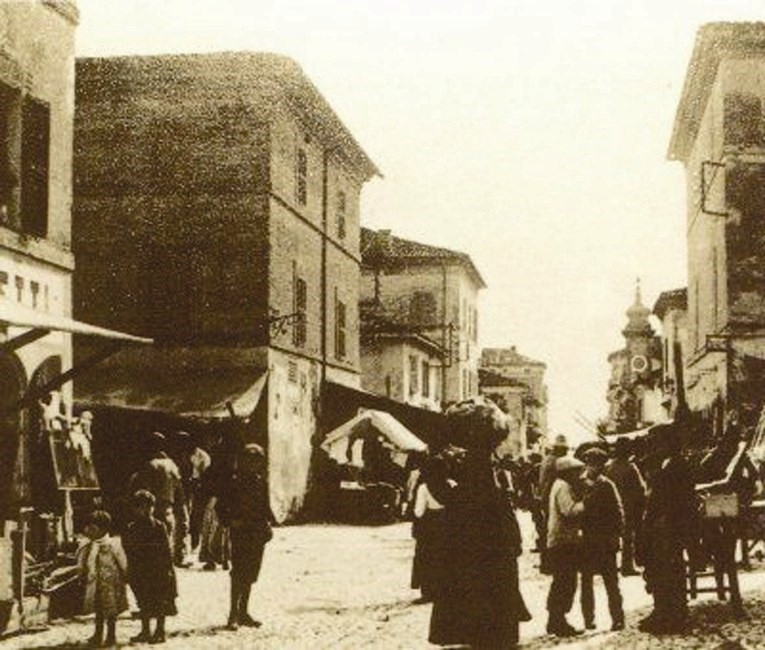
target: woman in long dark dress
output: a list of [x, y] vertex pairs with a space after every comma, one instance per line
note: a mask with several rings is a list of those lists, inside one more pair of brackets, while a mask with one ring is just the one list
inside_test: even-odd
[[454, 406], [448, 411], [453, 441], [468, 451], [456, 474], [456, 487], [452, 490], [445, 506], [448, 553], [448, 572], [445, 576], [444, 588], [435, 596], [430, 625], [430, 642], [439, 645], [466, 645], [476, 648], [509, 648], [518, 645], [519, 623], [531, 619], [519, 589], [517, 558], [520, 552], [517, 523], [504, 495], [495, 482], [491, 459], [492, 450], [507, 435], [493, 404], [477, 399]]
[[[123, 544], [128, 562], [128, 578], [131, 588], [135, 595], [140, 612], [142, 627], [141, 632], [130, 640], [136, 642], [162, 643], [165, 639], [165, 617], [177, 614], [175, 603], [177, 595], [177, 587], [172, 555], [165, 525], [153, 517], [155, 501], [154, 495], [146, 490], [138, 490], [134, 496], [135, 518], [128, 526], [123, 537]], [[153, 617], [157, 620], [155, 634], [151, 635], [150, 622]]]

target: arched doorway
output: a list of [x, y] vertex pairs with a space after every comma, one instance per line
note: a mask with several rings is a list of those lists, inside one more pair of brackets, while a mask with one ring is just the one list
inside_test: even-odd
[[16, 407], [26, 390], [26, 375], [23, 365], [14, 353], [0, 353], [0, 521], [15, 518], [18, 506], [30, 498], [29, 464], [26, 452], [21, 442], [26, 418], [24, 412]]

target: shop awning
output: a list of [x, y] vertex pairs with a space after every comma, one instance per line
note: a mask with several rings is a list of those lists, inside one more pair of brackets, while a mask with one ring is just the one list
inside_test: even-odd
[[0, 298], [0, 322], [10, 326], [35, 329], [39, 330], [56, 331], [92, 336], [137, 343], [152, 343], [152, 339], [137, 336], [89, 324], [67, 317], [38, 311], [11, 301], [6, 298]]
[[241, 362], [242, 353], [235, 349], [226, 351], [188, 348], [153, 348], [127, 348], [80, 378], [75, 386], [75, 401], [79, 408], [98, 407], [113, 407], [158, 412], [184, 417], [207, 420], [229, 418], [233, 414], [240, 417], [251, 416], [260, 400], [267, 382], [267, 369]]

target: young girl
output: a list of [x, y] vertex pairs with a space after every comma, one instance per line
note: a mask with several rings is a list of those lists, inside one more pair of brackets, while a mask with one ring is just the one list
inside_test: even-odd
[[[100, 646], [104, 641], [107, 646], [116, 645], [116, 620], [118, 615], [128, 609], [126, 585], [127, 565], [125, 555], [118, 541], [108, 536], [112, 518], [104, 510], [96, 510], [90, 516], [85, 528], [85, 533], [89, 541], [82, 546], [78, 553], [78, 565], [85, 582], [84, 613], [95, 613], [95, 629], [94, 634], [89, 641], [94, 646]], [[102, 639], [106, 622], [106, 639]]]
[[[165, 616], [177, 614], [175, 603], [177, 592], [176, 580], [171, 550], [165, 526], [154, 517], [155, 496], [147, 490], [138, 490], [132, 498], [136, 517], [129, 525], [124, 536], [124, 543], [129, 562], [129, 580], [140, 610], [142, 626], [141, 632], [130, 641], [137, 642], [161, 643], [165, 641]], [[151, 636], [150, 621], [155, 617], [157, 621], [155, 632]]]

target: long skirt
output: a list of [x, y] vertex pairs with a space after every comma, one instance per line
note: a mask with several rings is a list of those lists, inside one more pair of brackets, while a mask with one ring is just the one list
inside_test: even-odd
[[206, 563], [221, 564], [230, 561], [230, 549], [229, 528], [220, 524], [215, 507], [217, 502], [217, 497], [211, 497], [205, 507], [200, 536], [200, 543], [199, 560]]
[[509, 557], [500, 575], [492, 575], [489, 568], [483, 584], [450, 583], [435, 597], [431, 616], [429, 641], [437, 646], [466, 645], [478, 648], [496, 649], [516, 647], [519, 639], [519, 623], [531, 619], [519, 589], [517, 559]]

